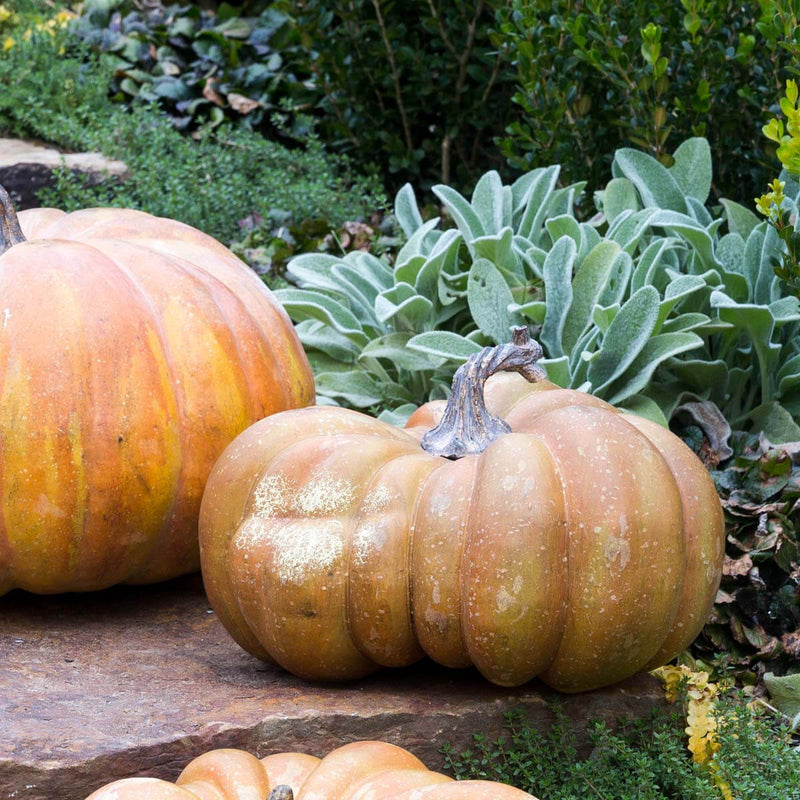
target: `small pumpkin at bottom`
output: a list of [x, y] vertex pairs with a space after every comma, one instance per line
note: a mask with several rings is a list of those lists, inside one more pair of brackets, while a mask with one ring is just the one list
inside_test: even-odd
[[223, 749], [209, 751], [190, 762], [174, 783], [152, 778], [131, 778], [113, 782], [92, 793], [87, 800], [265, 800], [438, 800], [537, 800], [532, 795], [507, 785], [481, 780], [455, 781], [447, 776], [428, 770], [420, 760], [402, 748], [380, 741], [360, 741], [337, 748], [321, 759], [301, 753], [281, 753], [261, 759], [241, 750]]
[[576, 692], [611, 684], [642, 670], [663, 664], [689, 644], [706, 621], [720, 579], [724, 540], [722, 509], [712, 481], [698, 458], [667, 429], [616, 409], [589, 394], [560, 388], [546, 380], [535, 363], [542, 349], [521, 330], [513, 343], [477, 353], [457, 372], [449, 402], [420, 407], [403, 431], [354, 411], [326, 406], [283, 412], [253, 425], [230, 444], [212, 471], [201, 505], [200, 536], [203, 577], [213, 608], [238, 643], [251, 652], [307, 679], [341, 680], [361, 677], [381, 666], [405, 666], [426, 655], [451, 668], [475, 665], [488, 680], [511, 687], [537, 677], [560, 691]]

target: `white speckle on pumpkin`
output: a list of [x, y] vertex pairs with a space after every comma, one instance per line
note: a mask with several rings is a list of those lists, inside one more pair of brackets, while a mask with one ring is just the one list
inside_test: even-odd
[[297, 525], [288, 525], [269, 529], [267, 534], [274, 551], [275, 568], [281, 584], [290, 583], [301, 585], [313, 574], [331, 570], [341, 558], [343, 551], [344, 526], [340, 521], [327, 519], [309, 525], [307, 521]]
[[501, 483], [501, 487], [504, 491], [509, 492], [513, 490], [517, 482], [516, 478], [510, 475], [506, 475], [503, 479]]
[[354, 496], [354, 487], [346, 481], [329, 474], [324, 474], [308, 482], [298, 493], [294, 499], [294, 504], [297, 511], [308, 516], [339, 513], [344, 513], [352, 503]]
[[430, 508], [433, 513], [441, 516], [451, 507], [451, 496], [446, 492], [442, 491], [435, 495], [432, 499], [430, 504]]
[[618, 571], [622, 571], [626, 567], [629, 562], [631, 554], [630, 542], [623, 536], [618, 536], [610, 535], [605, 544], [603, 553], [605, 558], [607, 567], [610, 569], [616, 567]]
[[362, 507], [364, 513], [369, 514], [375, 514], [385, 509], [386, 507], [395, 496], [384, 484], [380, 484], [372, 489], [364, 499]]
[[289, 515], [291, 502], [291, 487], [282, 475], [267, 474], [259, 483], [253, 493], [255, 512], [261, 516], [271, 517]]
[[372, 525], [362, 523], [354, 532], [352, 540], [352, 563], [356, 566], [362, 567], [368, 563], [369, 559], [373, 557], [377, 551], [385, 541], [386, 537], [385, 532], [379, 528]]
[[45, 494], [40, 494], [34, 507], [35, 512], [42, 517], [47, 517], [51, 516], [59, 519], [63, 519], [67, 517], [67, 513], [48, 499]]
[[231, 542], [231, 549], [242, 551], [246, 558], [252, 550], [263, 547], [271, 551], [274, 568], [280, 582], [300, 585], [314, 574], [329, 570], [339, 561], [343, 552], [344, 526], [339, 520], [301, 520], [293, 523], [281, 524], [265, 521], [263, 517], [250, 517], [237, 530]]

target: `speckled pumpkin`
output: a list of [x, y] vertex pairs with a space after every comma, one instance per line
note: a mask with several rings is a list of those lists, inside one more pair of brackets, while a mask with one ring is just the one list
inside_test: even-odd
[[198, 757], [187, 766], [174, 784], [153, 778], [133, 778], [117, 781], [95, 791], [87, 800], [265, 800], [388, 800], [537, 800], [532, 795], [507, 785], [482, 780], [456, 781], [442, 774], [430, 771], [412, 754], [398, 746], [376, 741], [361, 741], [340, 747], [321, 759], [301, 753], [281, 753], [261, 759], [239, 750], [225, 749], [211, 751]]
[[90, 209], [68, 214], [54, 209], [25, 210], [17, 217], [4, 190], [0, 192], [0, 594], [17, 587], [40, 593], [95, 590], [121, 582], [150, 583], [199, 569], [197, 524], [200, 500], [208, 473], [222, 450], [238, 433], [266, 414], [313, 403], [314, 391], [309, 365], [286, 314], [259, 279], [219, 242], [187, 225], [132, 210]]
[[537, 677], [560, 691], [575, 692], [607, 685], [667, 661], [691, 642], [707, 618], [720, 579], [724, 539], [722, 511], [712, 480], [697, 457], [668, 430], [581, 392], [561, 389], [544, 379], [535, 362], [542, 350], [522, 334], [517, 342], [477, 354], [457, 373], [450, 401], [420, 407], [403, 431], [354, 411], [324, 407], [280, 413], [249, 428], [228, 447], [210, 476], [201, 508], [201, 559], [207, 593], [220, 619], [243, 648], [306, 679], [342, 680], [360, 677], [382, 666], [405, 666], [426, 655], [449, 667], [476, 666], [491, 682], [514, 687]]

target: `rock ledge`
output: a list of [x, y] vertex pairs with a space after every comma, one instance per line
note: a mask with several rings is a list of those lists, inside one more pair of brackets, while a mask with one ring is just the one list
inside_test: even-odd
[[[0, 798], [11, 800], [81, 800], [106, 782], [135, 774], [174, 780], [188, 760], [215, 747], [239, 747], [260, 755], [297, 749], [320, 756], [343, 743], [377, 737], [406, 747], [433, 769], [441, 769], [440, 747], [449, 740], [457, 750], [467, 748], [476, 730], [496, 737], [502, 729], [502, 712], [521, 707], [533, 724], [545, 729], [552, 723], [551, 701], [556, 695], [536, 683], [512, 690], [490, 685], [474, 672], [448, 670], [426, 662], [406, 670], [387, 670], [361, 682], [334, 686], [305, 683], [246, 654], [231, 640], [210, 609], [198, 575], [151, 587], [122, 587], [90, 595], [40, 597], [16, 591], [0, 599]], [[583, 695], [558, 696], [567, 715], [578, 721], [597, 718], [613, 723], [619, 717], [645, 716], [662, 698], [660, 687], [649, 675], [639, 675], [617, 686]]]

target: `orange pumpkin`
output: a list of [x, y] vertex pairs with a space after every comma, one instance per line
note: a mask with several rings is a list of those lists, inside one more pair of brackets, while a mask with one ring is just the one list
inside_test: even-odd
[[322, 759], [299, 753], [280, 753], [260, 760], [244, 751], [229, 749], [214, 750], [199, 756], [184, 769], [175, 784], [153, 778], [131, 778], [114, 782], [93, 792], [87, 800], [266, 800], [389, 800], [537, 800], [532, 795], [504, 784], [480, 780], [456, 781], [442, 774], [427, 770], [421, 761], [403, 748], [379, 741], [363, 741], [346, 745], [331, 752]]
[[[352, 679], [384, 666], [405, 666], [426, 655], [450, 667], [476, 666], [491, 682], [514, 687], [537, 676], [556, 689], [572, 693], [614, 683], [636, 672], [664, 663], [692, 642], [707, 618], [720, 579], [724, 539], [722, 510], [712, 481], [697, 457], [670, 431], [581, 392], [561, 389], [546, 380], [534, 363], [542, 351], [524, 332], [511, 344], [477, 353], [457, 372], [450, 401], [421, 407], [403, 431], [356, 412], [330, 406], [285, 412], [256, 423], [228, 447], [210, 475], [200, 512], [201, 560], [207, 593], [220, 619], [243, 648], [306, 679]], [[520, 372], [489, 377], [500, 369]]]
[[40, 593], [101, 589], [119, 582], [150, 583], [199, 569], [197, 518], [206, 477], [222, 450], [241, 430], [268, 414], [314, 402], [311, 370], [288, 318], [260, 280], [220, 243], [187, 225], [132, 210], [90, 209], [69, 214], [53, 209], [28, 210], [16, 216], [6, 193], [0, 189], [0, 590], [0, 594], [17, 587]]

